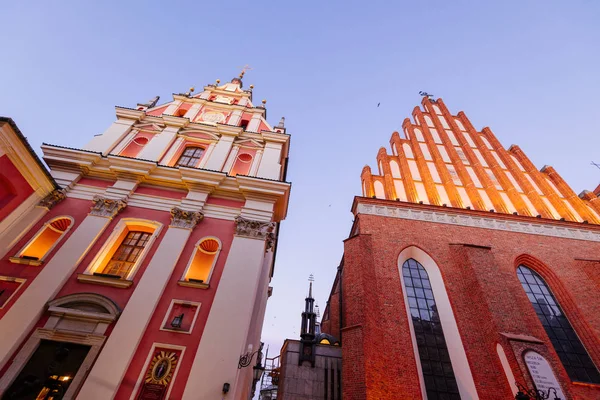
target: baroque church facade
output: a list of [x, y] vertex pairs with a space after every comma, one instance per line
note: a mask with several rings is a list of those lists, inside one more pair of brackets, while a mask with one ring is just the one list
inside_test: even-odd
[[280, 223], [286, 216], [291, 183], [285, 182], [290, 139], [282, 119], [276, 127], [267, 122], [265, 102], [256, 106], [252, 99], [253, 87], [243, 88], [242, 75], [230, 82], [207, 85], [198, 93], [174, 94], [172, 101], [157, 105], [158, 98], [134, 108], [116, 107], [116, 120], [103, 134], [94, 136], [81, 150], [49, 143], [42, 146], [46, 169], [12, 120], [0, 118], [0, 350], [0, 396], [5, 399], [248, 399], [256, 380], [245, 361], [259, 358], [261, 330], [272, 277]]
[[511, 399], [538, 390], [551, 399], [600, 399], [600, 202], [598, 189], [577, 195], [550, 165], [538, 170], [518, 146], [503, 147], [490, 129], [476, 130], [463, 112], [453, 115], [442, 101], [425, 96], [422, 102], [404, 122], [402, 134], [394, 132], [390, 140], [391, 154], [382, 147], [377, 156], [377, 172], [365, 167], [362, 172], [362, 196], [355, 197], [352, 208], [355, 219], [349, 236], [344, 242], [344, 253], [322, 318], [322, 330], [340, 339], [342, 351], [342, 397], [346, 400], [379, 399]]

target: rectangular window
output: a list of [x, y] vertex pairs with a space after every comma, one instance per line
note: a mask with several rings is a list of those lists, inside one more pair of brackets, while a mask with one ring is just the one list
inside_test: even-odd
[[187, 147], [183, 152], [179, 159], [177, 163], [178, 166], [191, 167], [196, 167], [204, 152], [204, 149], [199, 147]]

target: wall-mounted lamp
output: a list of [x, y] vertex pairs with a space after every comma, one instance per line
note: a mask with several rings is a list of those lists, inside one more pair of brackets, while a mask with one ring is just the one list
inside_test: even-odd
[[171, 327], [176, 328], [181, 328], [182, 322], [184, 317], [184, 313], [182, 313], [180, 314], [175, 316], [171, 322]]
[[222, 393], [224, 394], [228, 393], [230, 389], [230, 385], [229, 383], [225, 383], [223, 384]]

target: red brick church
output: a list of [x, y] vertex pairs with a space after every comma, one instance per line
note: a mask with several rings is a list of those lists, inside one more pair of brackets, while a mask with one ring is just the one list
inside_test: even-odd
[[382, 147], [377, 156], [377, 173], [365, 166], [361, 174], [363, 196], [355, 197], [352, 208], [355, 218], [322, 320], [322, 330], [342, 340], [342, 383], [344, 399], [511, 399], [536, 389], [558, 399], [600, 399], [600, 200], [588, 190], [577, 195], [550, 165], [538, 170], [517, 145], [504, 148], [489, 128], [477, 131], [463, 112], [453, 115], [442, 101], [426, 97], [403, 124], [403, 132], [391, 134], [391, 155]]

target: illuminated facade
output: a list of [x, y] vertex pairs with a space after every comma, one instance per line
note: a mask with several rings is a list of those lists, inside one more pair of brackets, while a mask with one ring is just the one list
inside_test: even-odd
[[0, 119], [0, 310], [0, 393], [4, 398], [105, 399], [248, 399], [253, 379], [252, 368], [237, 368], [241, 355], [256, 355], [272, 276], [279, 224], [286, 216], [290, 184], [285, 181], [289, 141], [282, 119], [276, 127], [267, 123], [265, 101], [257, 107], [252, 103], [252, 89], [243, 89], [242, 76], [227, 83], [207, 85], [200, 93], [175, 94], [172, 101], [157, 106], [158, 97], [133, 109], [116, 106], [117, 119], [103, 134], [95, 136], [82, 150], [45, 143], [42, 148], [50, 173], [46, 171], [12, 121]]
[[578, 197], [550, 165], [538, 170], [517, 145], [504, 149], [488, 127], [477, 132], [463, 112], [453, 116], [442, 101], [426, 97], [403, 124], [403, 133], [394, 132], [391, 138], [391, 155], [383, 147], [377, 155], [378, 169], [376, 175], [366, 166], [361, 174], [363, 197], [355, 197], [352, 209], [355, 219], [322, 321], [322, 330], [340, 338], [342, 347], [343, 399], [507, 399], [516, 396], [518, 384], [554, 393], [560, 398], [592, 399], [600, 397], [600, 324], [598, 308], [600, 301], [600, 202], [595, 193], [584, 191]]

